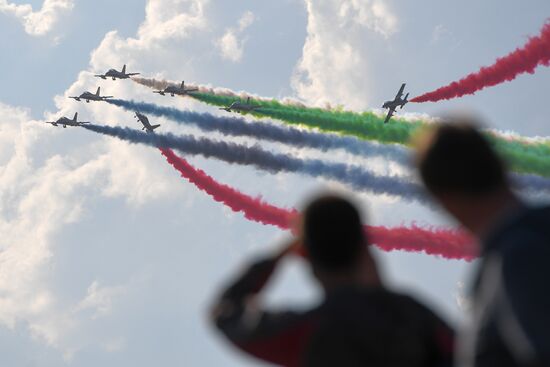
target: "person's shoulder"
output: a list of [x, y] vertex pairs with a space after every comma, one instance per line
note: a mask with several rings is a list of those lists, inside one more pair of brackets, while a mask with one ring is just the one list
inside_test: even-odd
[[388, 289], [384, 291], [386, 297], [393, 300], [395, 302], [404, 304], [408, 305], [425, 307], [423, 303], [418, 300], [417, 298], [406, 292], [394, 290], [392, 289]]
[[516, 288], [531, 288], [535, 283], [541, 286], [550, 275], [550, 269], [547, 265], [550, 260], [550, 207], [530, 208], [525, 216], [501, 236], [497, 245], [493, 247], [494, 251], [487, 254], [486, 265], [492, 264], [492, 268], [497, 269], [502, 274], [504, 282], [509, 286], [515, 285]]
[[426, 320], [433, 320], [442, 321], [441, 317], [426, 303], [411, 295], [410, 294], [393, 291], [387, 291], [386, 296], [394, 305], [400, 309], [404, 310], [412, 317], [418, 318]]
[[524, 217], [522, 221], [520, 221], [520, 225], [531, 226], [542, 230], [546, 230], [547, 233], [550, 233], [550, 206], [540, 206], [538, 207], [532, 207], [527, 209]]
[[373, 292], [373, 291], [366, 294], [366, 301], [371, 302], [377, 302], [381, 304], [390, 304], [395, 307], [413, 310], [419, 309], [426, 310], [430, 309], [417, 299], [411, 295], [407, 293], [385, 288], [380, 288]]
[[492, 239], [488, 246], [492, 250], [494, 250], [504, 258], [512, 258], [519, 255], [526, 254], [530, 254], [535, 257], [539, 251], [544, 253], [550, 250], [550, 206], [542, 207], [530, 208], [526, 209], [522, 216], [504, 228], [499, 235]]

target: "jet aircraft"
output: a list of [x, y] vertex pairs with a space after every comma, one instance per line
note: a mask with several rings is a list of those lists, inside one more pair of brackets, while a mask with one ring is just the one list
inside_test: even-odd
[[62, 117], [55, 121], [51, 122], [45, 122], [47, 123], [56, 126], [62, 125], [65, 129], [68, 126], [80, 126], [83, 124], [87, 124], [90, 122], [79, 122], [77, 121], [78, 113], [75, 113], [75, 114], [72, 120], [66, 117]]
[[169, 93], [173, 98], [175, 96], [173, 95], [178, 95], [182, 96], [187, 94], [190, 92], [198, 91], [200, 89], [196, 88], [187, 88], [185, 87], [185, 83], [183, 80], [180, 86], [174, 85], [170, 85], [168, 86], [163, 90], [154, 91], [153, 93], [157, 93], [164, 96]]
[[88, 104], [90, 100], [93, 101], [105, 101], [106, 99], [113, 98], [113, 96], [100, 96], [100, 87], [98, 87], [96, 93], [94, 94], [90, 92], [87, 91], [83, 93], [79, 96], [74, 96], [68, 97], [74, 99], [77, 101], [85, 100]]
[[143, 129], [149, 133], [153, 133], [155, 129], [159, 127], [161, 125], [159, 124], [155, 125], [151, 125], [149, 121], [148, 117], [136, 111], [135, 116], [139, 122], [141, 122], [143, 125], [142, 131]]
[[249, 112], [262, 107], [263, 106], [257, 106], [250, 104], [250, 97], [247, 97], [246, 103], [243, 103], [239, 101], [235, 101], [230, 105], [226, 107], [221, 107], [220, 110], [224, 110], [228, 112], [239, 112], [237, 113]]
[[101, 74], [95, 75], [95, 77], [99, 77], [105, 80], [108, 78], [112, 78], [112, 80], [121, 79], [127, 79], [135, 75], [140, 75], [140, 73], [126, 73], [126, 66], [125, 64], [120, 72], [114, 69], [112, 69], [108, 70], [105, 74]]
[[409, 102], [408, 101], [407, 99], [409, 95], [409, 93], [405, 94], [405, 98], [401, 98], [403, 94], [406, 83], [403, 83], [400, 88], [395, 98], [391, 101], [387, 101], [383, 104], [382, 108], [389, 109], [386, 117], [383, 123], [387, 123], [391, 118], [395, 112], [396, 108], [399, 107], [402, 109], [405, 104]]

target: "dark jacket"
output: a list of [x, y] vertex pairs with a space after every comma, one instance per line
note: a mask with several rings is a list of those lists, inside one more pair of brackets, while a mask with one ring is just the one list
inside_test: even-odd
[[501, 367], [516, 366], [550, 366], [550, 208], [523, 208], [510, 215], [498, 225], [483, 242], [482, 259], [473, 292], [473, 320], [471, 329], [461, 338], [460, 366], [497, 366]]
[[214, 323], [230, 342], [247, 353], [265, 361], [285, 366], [386, 366], [391, 367], [450, 366], [452, 362], [453, 331], [430, 310], [409, 297], [396, 294], [380, 288], [372, 289], [351, 287], [339, 289], [329, 293], [321, 305], [307, 312], [268, 312], [254, 307], [251, 297], [259, 293], [273, 273], [277, 260], [269, 259], [254, 264], [222, 294], [214, 309]]

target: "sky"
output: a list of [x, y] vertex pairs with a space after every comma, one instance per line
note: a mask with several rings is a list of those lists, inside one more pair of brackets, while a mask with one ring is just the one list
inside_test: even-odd
[[[340, 106], [357, 111], [379, 108], [404, 81], [413, 96], [435, 89], [471, 72], [522, 45], [530, 35], [536, 35], [550, 12], [549, 1], [512, 2], [467, 0], [460, 2], [388, 0], [284, 0], [275, 2], [203, 0], [135, 0], [105, 1], [61, 0], [29, 1], [0, 0], [0, 81], [0, 336], [0, 364], [7, 366], [141, 366], [159, 365], [252, 366], [259, 364], [232, 350], [213, 330], [207, 320], [208, 307], [217, 291], [246, 260], [275, 248], [286, 236], [277, 229], [253, 223], [215, 202], [180, 177], [155, 149], [130, 144], [80, 129], [57, 129], [42, 122], [79, 112], [80, 119], [103, 124], [138, 127], [131, 114], [106, 104], [85, 104], [66, 98], [100, 86], [105, 94], [212, 113], [220, 111], [186, 98], [162, 97], [131, 81], [103, 81], [92, 76], [126, 64], [129, 70], [146, 76], [228, 88], [274, 98], [294, 97], [312, 106]], [[456, 225], [439, 210], [387, 196], [351, 192], [344, 185], [294, 174], [274, 174], [193, 156], [189, 160], [220, 181], [281, 206], [299, 208], [314, 191], [331, 188], [354, 196], [360, 203], [365, 219], [373, 224], [392, 225], [416, 223]], [[483, 116], [486, 126], [527, 136], [550, 136], [546, 106], [550, 69], [539, 67], [533, 75], [520, 75], [516, 80], [452, 101], [406, 105], [406, 113], [432, 116], [463, 108]], [[468, 279], [476, 264], [442, 259], [422, 254], [376, 252], [389, 287], [419, 297], [458, 328], [466, 320]], [[304, 264], [297, 259], [284, 264], [264, 299], [268, 307], [309, 307], [321, 296]], [[396, 172], [400, 169], [380, 158], [358, 157], [340, 152], [330, 154], [208, 133], [214, 139], [241, 141], [298, 156], [362, 164], [382, 174]], [[168, 120], [155, 119], [163, 131], [207, 136], [198, 129], [182, 126]]]

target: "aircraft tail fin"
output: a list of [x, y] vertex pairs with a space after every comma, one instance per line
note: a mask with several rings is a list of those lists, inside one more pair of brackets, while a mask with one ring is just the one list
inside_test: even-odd
[[78, 112], [76, 112], [73, 118], [73, 121], [76, 122], [78, 117]]
[[153, 125], [151, 126], [151, 130], [153, 130], [161, 126], [160, 124], [156, 124], [158, 125]]
[[408, 103], [408, 99], [407, 99], [409, 95], [409, 94], [408, 92], [405, 96], [404, 100], [403, 98], [403, 103], [400, 107], [401, 110], [404, 106], [404, 105]]
[[100, 94], [100, 87], [98, 87], [96, 92], [96, 96], [99, 96]]
[[124, 64], [121, 72], [124, 74], [125, 74], [126, 70], [126, 65]]
[[185, 83], [183, 80], [181, 84], [181, 89], [184, 89], [185, 87]]
[[250, 96], [248, 96], [247, 99], [247, 104], [250, 104]]

